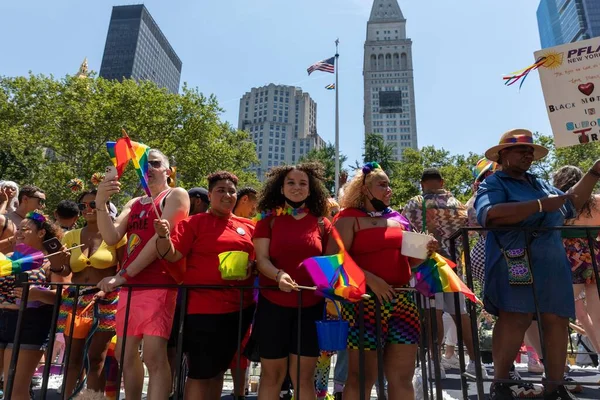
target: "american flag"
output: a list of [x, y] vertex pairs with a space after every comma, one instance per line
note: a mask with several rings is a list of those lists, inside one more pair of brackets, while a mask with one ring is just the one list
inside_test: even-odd
[[331, 58], [324, 60], [318, 62], [312, 65], [307, 69], [308, 75], [309, 75], [316, 70], [318, 70], [330, 73], [334, 73], [335, 71], [335, 57], [331, 57]]

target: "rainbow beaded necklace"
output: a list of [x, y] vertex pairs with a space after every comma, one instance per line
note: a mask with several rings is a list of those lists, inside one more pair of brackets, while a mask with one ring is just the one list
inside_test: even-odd
[[308, 208], [304, 207], [303, 208], [281, 207], [277, 207], [276, 209], [263, 211], [255, 216], [252, 220], [257, 222], [263, 219], [267, 218], [271, 216], [279, 216], [288, 215], [295, 216], [310, 212], [309, 211]]

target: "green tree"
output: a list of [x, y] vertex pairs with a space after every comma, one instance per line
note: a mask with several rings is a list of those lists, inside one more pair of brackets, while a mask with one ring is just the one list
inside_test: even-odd
[[[383, 170], [387, 172], [393, 171], [396, 162], [395, 145], [391, 144], [385, 144], [384, 140], [382, 135], [373, 133], [370, 133], [365, 135], [365, 143], [363, 157], [363, 163], [374, 161], [378, 162]], [[356, 168], [360, 168], [363, 166], [358, 162], [356, 162]]]
[[[325, 185], [333, 196], [335, 189], [335, 146], [331, 143], [327, 143], [324, 147], [317, 149], [313, 149], [300, 158], [300, 162], [311, 161], [319, 162], [324, 166], [325, 172]], [[340, 177], [348, 174], [347, 170], [343, 168], [343, 166], [347, 160], [347, 156], [341, 153], [339, 154], [340, 169]]]
[[[206, 184], [205, 177], [210, 173], [221, 169], [228, 170], [238, 175], [243, 184], [257, 185], [256, 177], [247, 170], [250, 165], [257, 162], [254, 144], [249, 139], [247, 133], [235, 129], [218, 118], [221, 111], [215, 96], [206, 97], [195, 88], [184, 86], [180, 95], [170, 93], [149, 81], [139, 82], [125, 80], [121, 83], [93, 77], [83, 78], [68, 76], [62, 79], [32, 74], [26, 77], [0, 77], [0, 130], [3, 134], [3, 146], [0, 152], [0, 179], [12, 179], [21, 184], [30, 183], [40, 186], [49, 194], [49, 207], [62, 199], [76, 197], [68, 191], [67, 182], [73, 178], [79, 178], [91, 186], [89, 179], [94, 172], [103, 171], [110, 162], [104, 142], [119, 138], [123, 126], [133, 140], [158, 148], [170, 157], [177, 167], [179, 186], [188, 187]], [[115, 200], [121, 204], [130, 197], [141, 193], [140, 185], [131, 165], [122, 178], [124, 193]]]

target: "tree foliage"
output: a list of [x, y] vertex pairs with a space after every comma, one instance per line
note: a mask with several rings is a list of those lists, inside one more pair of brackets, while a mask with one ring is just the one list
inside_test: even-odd
[[[363, 163], [372, 162], [378, 162], [382, 169], [388, 173], [393, 170], [395, 163], [395, 145], [391, 144], [385, 144], [384, 140], [382, 135], [373, 133], [370, 133], [365, 135], [365, 141], [363, 157]], [[363, 167], [356, 161], [356, 169]]]
[[[247, 171], [248, 166], [257, 161], [254, 145], [245, 132], [236, 130], [219, 118], [221, 110], [214, 96], [206, 97], [195, 88], [184, 86], [181, 94], [172, 94], [148, 81], [140, 82], [125, 80], [121, 83], [93, 77], [83, 78], [68, 76], [62, 79], [32, 74], [26, 77], [0, 77], [0, 131], [3, 137], [0, 153], [0, 179], [14, 180], [21, 184], [29, 183], [38, 185], [48, 193], [50, 206], [62, 199], [75, 197], [68, 191], [67, 182], [73, 178], [81, 178], [89, 187], [91, 174], [103, 170], [110, 162], [104, 142], [120, 138], [122, 126], [126, 129], [132, 139], [161, 150], [170, 157], [177, 167], [179, 186], [188, 187], [206, 184], [205, 177], [210, 173], [220, 169], [228, 170], [238, 175], [243, 184], [257, 185], [256, 177]], [[116, 201], [121, 203], [129, 197], [141, 193], [138, 181], [130, 165], [122, 179], [126, 192]]]
[[[325, 185], [332, 195], [334, 194], [335, 190], [335, 146], [331, 143], [327, 143], [324, 147], [317, 149], [313, 149], [304, 155], [300, 160], [300, 162], [316, 161], [321, 163], [325, 169]], [[339, 154], [340, 169], [340, 176], [347, 175], [347, 170], [342, 167], [347, 160], [347, 156], [341, 153]]]

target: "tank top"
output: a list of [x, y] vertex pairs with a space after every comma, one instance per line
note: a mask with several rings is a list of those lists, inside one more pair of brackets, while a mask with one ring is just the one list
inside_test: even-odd
[[[151, 202], [142, 203], [142, 198], [138, 199], [132, 206], [128, 217], [127, 226], [127, 234], [128, 238], [123, 265], [125, 269], [132, 263], [155, 233], [153, 225], [154, 220], [162, 215], [163, 201], [169, 194], [172, 189], [167, 189], [159, 194], [153, 201], [160, 215], [157, 217]], [[129, 279], [127, 283], [136, 284], [173, 284], [175, 282], [167, 272], [162, 268], [160, 260], [157, 258], [133, 278]]]
[[408, 284], [411, 274], [411, 269], [407, 257], [401, 254], [401, 249], [403, 229], [399, 227], [378, 227], [359, 230], [355, 233], [353, 242], [349, 252], [356, 263], [364, 270], [372, 273], [383, 280], [390, 285], [395, 286], [402, 286]]

